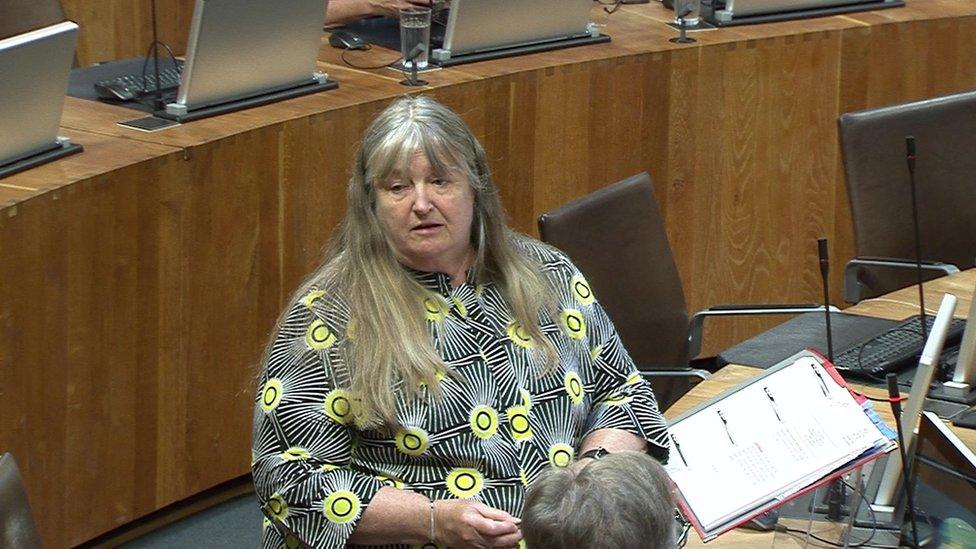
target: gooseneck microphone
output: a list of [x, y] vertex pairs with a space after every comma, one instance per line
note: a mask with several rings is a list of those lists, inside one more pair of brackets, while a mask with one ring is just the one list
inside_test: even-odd
[[[828, 242], [826, 238], [819, 238], [818, 243], [818, 254], [823, 293], [823, 302], [825, 318], [827, 349], [827, 358], [832, 364], [834, 360], [830, 309], [829, 286], [829, 271]], [[826, 495], [827, 511], [827, 517], [834, 521], [840, 521], [845, 513], [844, 504], [847, 497], [845, 488], [842, 479], [836, 479], [829, 484]]]
[[160, 43], [158, 39], [157, 24], [156, 1], [151, 0], [151, 23], [152, 41], [143, 64], [142, 79], [143, 92], [147, 90], [146, 81], [146, 64], [151, 56], [153, 60], [153, 75], [155, 79], [155, 88], [152, 93], [152, 108], [155, 110], [160, 110], [164, 107], [160, 83], [159, 68], [159, 49]]
[[924, 297], [922, 267], [921, 262], [921, 244], [915, 176], [916, 147], [914, 136], [906, 136], [906, 157], [909, 174], [909, 181], [911, 193], [912, 218], [914, 233], [914, 240], [916, 267], [916, 274], [920, 308], [920, 320], [922, 340], [926, 340], [928, 336], [928, 330], [926, 320], [926, 310]]
[[919, 548], [914, 500], [914, 491], [910, 481], [909, 463], [907, 460], [907, 452], [904, 443], [904, 431], [901, 419], [901, 413], [900, 392], [898, 386], [897, 375], [893, 373], [889, 373], [886, 378], [887, 383], [889, 400], [895, 421], [898, 440], [899, 453], [901, 458], [903, 481], [907, 498], [908, 510], [911, 524], [914, 546]]
[[818, 250], [820, 271], [822, 279], [823, 299], [826, 327], [827, 355], [829, 361], [833, 363], [834, 359], [830, 310], [829, 285], [829, 266], [827, 240], [825, 237], [818, 239]]

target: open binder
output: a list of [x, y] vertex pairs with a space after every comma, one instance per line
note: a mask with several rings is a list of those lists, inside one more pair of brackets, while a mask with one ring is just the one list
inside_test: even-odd
[[802, 351], [748, 381], [725, 392], [680, 416], [670, 424], [671, 457], [666, 468], [675, 486], [678, 505], [703, 540], [707, 541], [896, 448], [895, 433], [882, 422], [866, 399], [854, 396], [846, 383], [825, 358], [812, 351]]

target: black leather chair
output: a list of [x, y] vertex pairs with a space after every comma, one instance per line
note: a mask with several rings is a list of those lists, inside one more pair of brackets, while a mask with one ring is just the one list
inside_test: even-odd
[[706, 317], [749, 314], [783, 314], [823, 310], [815, 306], [791, 306], [770, 308], [765, 306], [720, 306], [697, 312], [689, 321], [681, 283], [648, 173], [641, 173], [597, 191], [542, 215], [538, 221], [542, 239], [565, 252], [584, 273], [600, 302], [614, 323], [626, 348], [644, 375], [650, 379], [663, 410], [685, 393], [694, 383], [708, 375], [703, 369], [690, 367], [691, 360], [700, 353], [703, 322]]
[[853, 223], [856, 259], [849, 263], [845, 272], [845, 299], [850, 302], [880, 295], [915, 283], [915, 245], [911, 209], [911, 191], [906, 151], [906, 136], [914, 136], [916, 144], [916, 189], [919, 217], [921, 253], [926, 280], [973, 267], [976, 260], [976, 106], [975, 91], [841, 115], [839, 119], [840, 140]]
[[43, 546], [29, 504], [24, 486], [16, 462], [11, 454], [5, 452], [0, 458], [0, 547], [7, 548], [39, 548]]

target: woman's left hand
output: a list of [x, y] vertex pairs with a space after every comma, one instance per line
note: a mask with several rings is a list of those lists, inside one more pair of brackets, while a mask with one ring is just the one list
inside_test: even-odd
[[457, 548], [471, 548], [482, 549], [496, 547], [513, 547], [523, 538], [518, 525], [520, 520], [504, 511], [490, 507], [482, 503], [470, 500], [437, 500], [435, 508], [436, 538], [437, 544]]

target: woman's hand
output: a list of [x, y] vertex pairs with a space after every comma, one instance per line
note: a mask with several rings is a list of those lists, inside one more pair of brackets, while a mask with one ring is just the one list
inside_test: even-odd
[[515, 547], [522, 537], [519, 527], [520, 520], [504, 511], [492, 508], [479, 502], [468, 500], [455, 500], [436, 500], [435, 505], [435, 539], [438, 544], [460, 549], [467, 548]]

